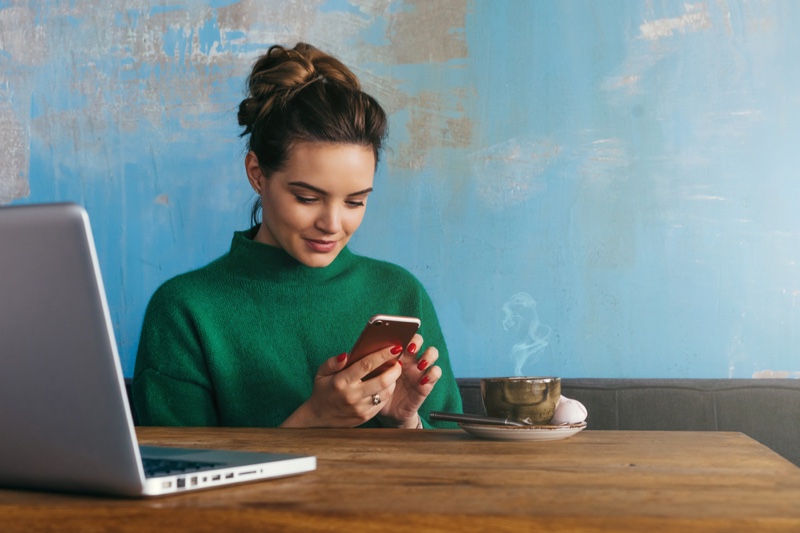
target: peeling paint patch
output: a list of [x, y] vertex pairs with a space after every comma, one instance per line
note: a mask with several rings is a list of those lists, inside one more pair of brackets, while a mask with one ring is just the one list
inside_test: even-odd
[[709, 201], [725, 201], [726, 199], [725, 197], [710, 195], [695, 195], [689, 198], [692, 200]]
[[467, 57], [467, 48], [465, 36], [465, 29], [468, 4], [463, 0], [412, 0], [407, 2], [408, 8], [388, 15], [388, 26], [387, 33], [392, 45], [386, 48], [386, 52], [396, 64], [442, 63], [457, 58]]
[[154, 203], [160, 205], [168, 206], [170, 204], [170, 200], [168, 194], [161, 194], [155, 198]]
[[603, 90], [612, 91], [623, 89], [627, 89], [630, 91], [635, 91], [637, 86], [641, 79], [641, 75], [624, 75], [624, 76], [608, 78], [603, 85]]
[[[70, 166], [93, 168], [108, 160], [109, 152], [103, 140], [111, 136], [158, 132], [158, 145], [187, 141], [204, 131], [235, 124], [234, 110], [239, 100], [238, 86], [242, 84], [254, 59], [274, 43], [290, 45], [305, 39], [352, 66], [367, 90], [394, 114], [392, 126], [404, 134], [398, 136], [390, 164], [417, 169], [431, 163], [429, 155], [437, 149], [470, 147], [474, 125], [465, 108], [471, 95], [459, 81], [446, 78], [455, 66], [446, 63], [468, 57], [465, 30], [470, 3], [462, 0], [423, 1], [351, 0], [349, 9], [325, 9], [327, 0], [289, 0], [280, 3], [245, 0], [217, 8], [194, 2], [161, 8], [146, 0], [109, 0], [100, 4], [80, 3], [55, 4], [44, 10], [29, 6], [0, 8], [0, 49], [6, 54], [10, 87], [20, 92], [28, 74], [22, 69], [42, 65], [59, 65], [47, 72], [51, 85], [61, 87], [59, 94], [39, 93], [32, 95], [36, 113], [5, 124], [7, 137], [18, 131], [33, 131], [41, 143], [69, 150], [55, 155]], [[393, 65], [429, 65], [436, 78], [421, 93]], [[27, 191], [4, 175], [5, 198]], [[19, 145], [14, 142], [3, 147], [5, 159]]]
[[[453, 85], [448, 84], [447, 75], [454, 67], [448, 63], [466, 58], [468, 54], [465, 32], [469, 3], [462, 0], [445, 0], [434, 2], [415, 0], [404, 2], [400, 8], [389, 10], [385, 0], [361, 3], [361, 9], [378, 20], [384, 17], [386, 26], [384, 38], [385, 44], [364, 46], [363, 51], [383, 65], [417, 65], [434, 64], [435, 74], [426, 86], [427, 90], [414, 93], [406, 89], [408, 80], [366, 77], [364, 85], [370, 91], [374, 85], [377, 90], [374, 94], [390, 113], [400, 113], [405, 116], [393, 117], [392, 128], [405, 126], [408, 140], [401, 143], [390, 157], [390, 164], [405, 168], [419, 169], [431, 164], [429, 154], [438, 148], [466, 148], [472, 145], [474, 123], [465, 109], [472, 94], [459, 82]], [[393, 75], [405, 70], [391, 70]]]
[[548, 140], [530, 141], [518, 138], [514, 138], [473, 153], [470, 157], [477, 182], [477, 192], [489, 207], [495, 210], [501, 210], [509, 206], [520, 204], [546, 189], [546, 182], [543, 175], [546, 169], [554, 162], [561, 152], [560, 146]]
[[782, 371], [764, 370], [753, 372], [752, 379], [780, 379], [787, 378], [800, 379], [800, 371]]
[[[641, 94], [644, 90], [639, 86], [648, 79], [648, 73], [666, 58], [671, 56], [676, 52], [671, 46], [659, 46], [659, 42], [678, 34], [694, 33], [712, 28], [712, 16], [705, 3], [697, 4], [684, 4], [685, 14], [672, 18], [661, 18], [647, 21], [640, 25], [640, 34], [631, 44], [631, 51], [617, 74], [609, 76], [602, 82], [601, 86], [604, 91], [612, 92], [624, 90], [626, 94]], [[730, 16], [730, 12], [723, 13], [723, 18], [727, 20]]]
[[736, 116], [751, 117], [759, 120], [763, 119], [763, 115], [762, 111], [758, 110], [743, 110], [741, 111], [734, 111], [730, 112], [730, 116]]
[[33, 8], [19, 7], [0, 8], [0, 49], [18, 64], [29, 66], [43, 64], [48, 55], [48, 44], [43, 25], [35, 23], [36, 16]]
[[687, 13], [679, 17], [671, 18], [665, 18], [643, 23], [640, 27], [641, 36], [646, 40], [655, 41], [672, 36], [676, 33], [680, 33], [695, 32], [707, 29], [711, 27], [711, 19], [706, 4], [702, 3], [695, 4], [683, 4]]
[[580, 173], [592, 183], [598, 185], [608, 184], [621, 176], [620, 170], [627, 167], [631, 164], [631, 158], [623, 140], [616, 138], [606, 138], [591, 141], [587, 151], [587, 156], [580, 168]]
[[28, 196], [30, 192], [28, 183], [29, 153], [27, 137], [22, 126], [17, 120], [9, 101], [3, 99], [0, 94], [0, 163], [0, 205], [9, 203], [14, 200]]
[[409, 140], [400, 144], [391, 159], [392, 164], [402, 167], [418, 169], [429, 164], [427, 157], [431, 150], [437, 148], [462, 148], [470, 146], [472, 140], [473, 122], [471, 118], [467, 117], [460, 103], [463, 98], [463, 89], [456, 89], [451, 92], [423, 91], [414, 96], [395, 94], [393, 105], [405, 110], [408, 114], [406, 125]]

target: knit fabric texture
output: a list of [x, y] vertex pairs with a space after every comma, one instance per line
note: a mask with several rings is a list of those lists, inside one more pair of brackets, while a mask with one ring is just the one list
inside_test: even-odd
[[[442, 375], [419, 411], [424, 427], [458, 427], [451, 423], [428, 420], [430, 411], [462, 412], [461, 397], [453, 374], [445, 341], [431, 299], [415, 277], [397, 265], [356, 255], [346, 246], [329, 266], [315, 269], [301, 264], [282, 249], [253, 241], [257, 228], [235, 233], [229, 253], [202, 268], [170, 279], [155, 292], [146, 310], [135, 366], [133, 381], [133, 402], [140, 424], [159, 426], [190, 426], [277, 427], [310, 396], [316, 371], [325, 360], [349, 350], [369, 318], [379, 313], [420, 317], [424, 345], [437, 347]], [[377, 418], [364, 423], [363, 427], [381, 427]]]

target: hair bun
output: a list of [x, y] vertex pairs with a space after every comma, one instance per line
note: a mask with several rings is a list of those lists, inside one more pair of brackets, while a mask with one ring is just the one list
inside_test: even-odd
[[360, 90], [360, 84], [356, 76], [340, 61], [309, 44], [300, 42], [292, 50], [279, 45], [272, 46], [255, 64], [247, 81], [248, 95], [239, 105], [238, 123], [245, 128], [244, 134], [250, 133], [255, 123], [264, 119], [277, 108], [287, 105], [296, 94], [313, 83], [335, 83], [352, 90]]

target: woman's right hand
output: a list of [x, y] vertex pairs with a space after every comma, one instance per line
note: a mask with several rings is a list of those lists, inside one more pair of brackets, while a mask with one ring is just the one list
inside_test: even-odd
[[[398, 363], [374, 378], [362, 382], [362, 378], [388, 361], [398, 360], [397, 347], [382, 350], [366, 356], [347, 368], [347, 353], [329, 359], [320, 366], [315, 377], [311, 397], [285, 420], [281, 427], [355, 427], [375, 417], [383, 406], [382, 403], [390, 398], [395, 388], [395, 383], [402, 373], [402, 366]], [[377, 405], [374, 400], [375, 394], [381, 399]]]

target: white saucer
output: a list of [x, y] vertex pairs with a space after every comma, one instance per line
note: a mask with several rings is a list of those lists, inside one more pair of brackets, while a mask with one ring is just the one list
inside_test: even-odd
[[525, 427], [472, 424], [464, 423], [458, 424], [462, 429], [476, 437], [485, 439], [494, 440], [535, 441], [545, 441], [565, 439], [570, 437], [583, 430], [587, 426], [586, 422], [582, 422], [574, 424], [555, 426], [533, 426]]

